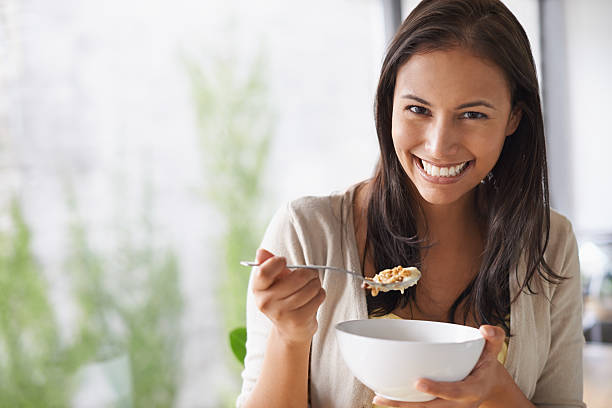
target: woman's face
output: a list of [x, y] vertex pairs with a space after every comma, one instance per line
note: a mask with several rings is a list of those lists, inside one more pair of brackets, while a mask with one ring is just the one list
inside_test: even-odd
[[432, 204], [451, 204], [470, 193], [493, 168], [499, 157], [506, 137], [515, 131], [520, 120], [520, 109], [512, 110], [510, 89], [502, 71], [493, 63], [460, 49], [414, 54], [397, 72], [392, 115], [392, 137], [396, 153], [405, 172], [416, 187], [423, 199]]

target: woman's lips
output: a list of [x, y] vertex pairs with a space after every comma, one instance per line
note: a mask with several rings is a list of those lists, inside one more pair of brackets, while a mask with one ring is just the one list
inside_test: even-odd
[[451, 184], [457, 182], [462, 179], [465, 173], [470, 170], [473, 165], [473, 160], [445, 166], [438, 166], [423, 160], [418, 157], [413, 155], [413, 161], [420, 175], [429, 182], [437, 184]]

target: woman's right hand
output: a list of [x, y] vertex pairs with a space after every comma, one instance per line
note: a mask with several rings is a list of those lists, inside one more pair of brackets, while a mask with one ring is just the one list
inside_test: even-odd
[[293, 270], [286, 269], [286, 261], [285, 257], [279, 257], [263, 249], [257, 249], [256, 261], [260, 264], [253, 277], [252, 288], [256, 305], [273, 323], [281, 338], [288, 343], [303, 343], [311, 340], [318, 327], [316, 313], [325, 297], [325, 292], [321, 285], [317, 271], [305, 269]]

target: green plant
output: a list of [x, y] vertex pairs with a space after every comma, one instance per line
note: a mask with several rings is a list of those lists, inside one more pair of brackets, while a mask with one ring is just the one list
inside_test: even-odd
[[247, 336], [246, 327], [238, 327], [230, 332], [229, 336], [229, 340], [232, 351], [234, 355], [240, 364], [244, 367], [244, 361], [246, 354], [246, 338]]
[[129, 229], [117, 235], [118, 249], [108, 254], [92, 248], [85, 222], [79, 217], [75, 197], [69, 193], [69, 207], [73, 216], [69, 227], [69, 250], [64, 269], [72, 279], [74, 293], [80, 314], [75, 335], [69, 342], [61, 342], [59, 329], [44, 272], [31, 249], [32, 236], [24, 218], [19, 200], [12, 200], [8, 214], [0, 214], [7, 219], [7, 227], [0, 230], [0, 407], [70, 407], [75, 389], [75, 376], [82, 367], [122, 355], [129, 356], [131, 394], [128, 400], [117, 402], [117, 407], [172, 407], [180, 380], [178, 352], [180, 344], [179, 322], [182, 309], [178, 262], [172, 250], [154, 243], [155, 239], [149, 212], [143, 211], [143, 224], [139, 229], [145, 239], [134, 240]]
[[224, 279], [218, 294], [226, 333], [231, 331], [229, 345], [241, 364], [244, 359], [246, 295], [250, 270], [239, 265], [240, 260], [253, 258], [263, 232], [262, 221], [267, 218], [263, 213], [264, 198], [263, 177], [273, 133], [275, 117], [268, 103], [268, 91], [265, 75], [265, 59], [261, 52], [252, 63], [239, 62], [235, 58], [221, 59], [208, 59], [213, 62], [206, 68], [190, 59], [185, 60], [191, 83], [197, 121], [199, 129], [199, 141], [206, 185], [205, 192], [209, 201], [214, 207], [222, 220], [223, 230], [218, 242], [220, 257], [218, 266]]
[[11, 407], [67, 406], [70, 399], [70, 387], [69, 380], [74, 368], [66, 363], [67, 352], [62, 348], [59, 333], [48, 295], [46, 282], [31, 249], [31, 233], [24, 219], [19, 201], [13, 198], [8, 215], [9, 226], [0, 232], [0, 407]]
[[207, 184], [206, 195], [223, 219], [224, 232], [219, 241], [223, 256], [222, 263], [225, 279], [220, 295], [227, 329], [244, 325], [245, 301], [249, 270], [239, 265], [240, 260], [253, 257], [261, 236], [261, 202], [263, 198], [263, 174], [268, 157], [273, 131], [273, 115], [267, 103], [268, 96], [264, 75], [264, 58], [260, 55], [248, 69], [244, 78], [240, 77], [237, 67], [244, 66], [231, 59], [226, 60], [216, 59], [209, 74], [192, 61], [187, 63], [191, 81], [199, 130], [199, 139]]
[[222, 218], [225, 230], [219, 240], [223, 256], [221, 265], [225, 279], [219, 298], [222, 302], [227, 330], [244, 325], [245, 319], [244, 312], [249, 270], [239, 265], [240, 260], [253, 257], [262, 234], [261, 213], [263, 194], [263, 175], [269, 154], [269, 148], [273, 133], [274, 116], [266, 102], [268, 98], [264, 74], [264, 59], [260, 55], [249, 68], [244, 79], [239, 76], [236, 61], [216, 59], [211, 73], [207, 74], [203, 69], [193, 62], [187, 63], [191, 81], [199, 129], [199, 137], [205, 176], [207, 181], [206, 194]]
[[118, 313], [125, 325], [126, 333], [122, 346], [129, 353], [132, 372], [133, 401], [135, 407], [171, 407], [177, 394], [179, 375], [179, 359], [178, 352], [180, 344], [180, 314], [182, 310], [182, 301], [178, 282], [178, 265], [176, 257], [172, 251], [166, 250], [155, 251], [149, 244], [142, 249], [128, 243], [124, 249], [126, 253], [126, 263], [116, 271], [120, 274], [129, 274], [135, 271], [145, 271], [147, 278], [140, 289], [141, 302], [131, 299], [130, 303], [116, 299]]
[[[83, 221], [78, 215], [78, 209], [73, 195], [69, 194], [69, 205], [72, 210], [72, 220], [70, 230], [71, 250], [66, 269], [71, 272], [81, 312], [80, 344], [93, 349], [97, 360], [101, 360], [122, 354], [128, 354], [130, 363], [132, 396], [128, 406], [141, 407], [169, 407], [173, 405], [177, 391], [179, 378], [179, 360], [177, 355], [180, 345], [180, 334], [179, 323], [183, 305], [179, 284], [179, 271], [177, 259], [173, 251], [155, 244], [155, 236], [150, 213], [152, 196], [148, 184], [145, 188], [145, 200], [139, 232], [145, 237], [137, 240], [129, 227], [116, 235], [117, 248], [111, 254], [104, 254], [92, 249]], [[128, 225], [128, 220], [117, 220], [122, 225]]]

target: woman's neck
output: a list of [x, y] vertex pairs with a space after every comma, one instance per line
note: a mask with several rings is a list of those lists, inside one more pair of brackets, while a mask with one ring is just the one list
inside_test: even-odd
[[475, 236], [471, 234], [480, 235], [480, 229], [477, 212], [475, 204], [475, 196], [473, 193], [466, 195], [455, 202], [449, 204], [441, 205], [428, 203], [421, 199], [421, 206], [424, 212], [417, 217], [417, 227], [419, 232], [429, 243], [441, 243], [460, 242]]

